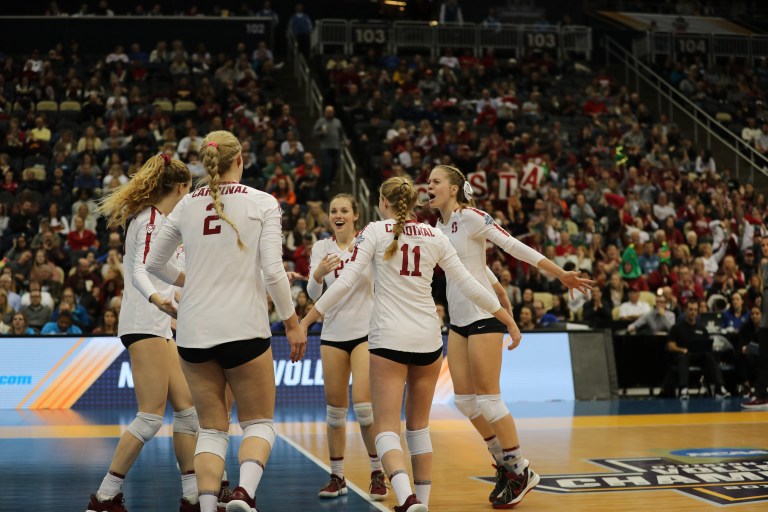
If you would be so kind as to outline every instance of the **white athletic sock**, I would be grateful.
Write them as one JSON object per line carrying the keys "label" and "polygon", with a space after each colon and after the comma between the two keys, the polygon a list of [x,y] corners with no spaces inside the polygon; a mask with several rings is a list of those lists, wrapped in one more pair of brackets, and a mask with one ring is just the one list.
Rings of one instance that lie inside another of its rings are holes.
{"label": "white athletic sock", "polygon": [[217,512],[218,500],[218,496],[214,494],[202,494],[199,496],[200,508],[200,512]]}
{"label": "white athletic sock", "polygon": [[240,467],[240,482],[239,486],[246,490],[251,498],[255,498],[255,494],[264,471],[263,464],[259,461],[247,460],[242,463]]}
{"label": "white athletic sock", "polygon": [[381,462],[377,454],[369,454],[369,458],[372,472],[377,471],[383,471],[382,463]]}
{"label": "white athletic sock", "polygon": [[431,481],[414,481],[415,493],[419,501],[424,505],[428,507],[431,488]]}
{"label": "white athletic sock", "polygon": [[331,473],[343,479],[344,477],[344,458],[342,457],[337,458],[331,457],[330,460],[331,469]]}
{"label": "white athletic sock", "polygon": [[107,501],[120,493],[125,476],[109,471],[105,476],[96,494],[96,496],[99,501]]}
{"label": "white athletic sock", "polygon": [[502,448],[500,443],[496,435],[493,435],[485,440],[489,451],[495,460],[497,464],[503,464],[503,460],[504,456]]}
{"label": "white athletic sock", "polygon": [[504,465],[506,469],[513,472],[517,475],[523,474],[524,468],[523,459],[521,450],[519,446],[512,448],[503,450],[504,458]]}
{"label": "white athletic sock", "polygon": [[181,475],[182,493],[184,499],[188,502],[192,504],[197,503],[198,499],[198,490],[196,480],[196,476],[194,471],[190,471]]}
{"label": "white athletic sock", "polygon": [[395,492],[398,502],[398,506],[402,506],[408,497],[413,493],[410,484],[409,475],[404,471],[402,471],[390,476],[390,482],[392,487]]}

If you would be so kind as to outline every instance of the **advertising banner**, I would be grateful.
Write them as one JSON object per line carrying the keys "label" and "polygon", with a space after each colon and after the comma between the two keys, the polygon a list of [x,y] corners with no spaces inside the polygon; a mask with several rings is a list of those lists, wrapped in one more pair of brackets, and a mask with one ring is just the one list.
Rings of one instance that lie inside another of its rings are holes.
{"label": "advertising banner", "polygon": [[[129,355],[117,337],[37,337],[15,338],[0,338],[0,409],[55,409],[136,406]],[[575,399],[568,334],[564,332],[524,333],[523,343],[514,351],[500,354],[503,359],[501,382],[502,396],[507,400],[545,401]],[[310,335],[305,358],[292,364],[289,359],[289,347],[285,336],[272,336],[272,345],[278,405],[311,405],[324,403],[323,376],[319,337]],[[444,359],[434,399],[435,403],[450,403],[453,399],[453,388],[447,363]]]}

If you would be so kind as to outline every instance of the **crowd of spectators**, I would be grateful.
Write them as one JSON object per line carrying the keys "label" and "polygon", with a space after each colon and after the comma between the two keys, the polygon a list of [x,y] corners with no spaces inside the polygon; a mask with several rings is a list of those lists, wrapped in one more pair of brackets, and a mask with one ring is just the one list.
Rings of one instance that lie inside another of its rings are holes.
{"label": "crowd of spectators", "polygon": [[[489,53],[480,58],[448,50],[440,57],[381,55],[372,50],[363,56],[333,56],[318,63],[325,81],[326,95],[337,106],[361,162],[368,168],[375,183],[394,175],[408,175],[423,184],[435,163],[454,165],[484,186],[475,186],[475,201],[509,232],[568,269],[578,269],[592,276],[597,285],[594,295],[567,297],[558,280],[533,270],[493,247],[488,248],[488,263],[508,292],[524,326],[547,326],[554,322],[580,321],[595,326],[621,321],[623,327],[653,311],[658,296],[663,299],[665,328],[682,318],[686,303],[696,301],[700,311],[733,310],[740,298],[739,315],[760,304],[762,288],[756,268],[764,256],[759,242],[765,233],[766,199],[751,183],[737,181],[730,169],[718,167],[713,153],[698,145],[663,114],[654,114],[637,94],[618,84],[608,72],[556,60],[546,53],[532,52],[520,61],[501,59]],[[435,213],[425,207],[419,213],[424,221],[435,223]],[[540,169],[536,179],[523,186],[532,164]],[[647,328],[647,319],[632,328]],[[730,327],[740,329],[741,319]]]}
{"label": "crowd of spectators", "polygon": [[708,63],[699,56],[695,56],[690,59],[668,59],[659,72],[677,90],[719,121],[730,130],[740,136],[744,142],[753,147],[761,154],[768,156],[768,110],[766,106],[768,86],[768,58],[759,58],[753,67],[738,59],[733,58],[721,63]]}
{"label": "crowd of spectators", "polygon": [[114,333],[126,278],[123,269],[123,231],[109,228],[95,212],[100,197],[126,182],[147,158],[161,151],[186,162],[196,180],[206,175],[199,158],[200,141],[209,130],[228,129],[237,135],[243,146],[244,182],[275,195],[283,205],[287,262],[305,275],[311,241],[327,233],[323,203],[326,193],[318,184],[320,170],[312,153],[305,149],[298,123],[280,90],[272,52],[263,42],[253,49],[240,42],[228,53],[210,54],[202,42],[188,49],[183,41],[160,41],[150,50],[129,41],[102,55],[83,55],[76,41],[23,55],[2,55],[0,67],[0,242],[2,284],[0,288],[0,333]]}

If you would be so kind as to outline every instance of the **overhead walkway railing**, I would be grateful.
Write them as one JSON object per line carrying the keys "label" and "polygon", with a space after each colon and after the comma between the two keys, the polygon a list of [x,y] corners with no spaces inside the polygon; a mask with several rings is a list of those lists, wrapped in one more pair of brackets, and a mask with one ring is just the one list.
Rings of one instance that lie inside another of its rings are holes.
{"label": "overhead walkway railing", "polygon": [[481,57],[487,49],[511,51],[519,58],[532,50],[545,50],[554,52],[561,58],[577,55],[589,60],[593,49],[591,28],[584,26],[558,26],[503,24],[444,23],[417,21],[398,21],[394,22],[334,19],[324,19],[318,21],[312,35],[312,51],[319,54],[336,51],[349,55],[355,53],[356,47],[378,45],[395,54],[406,49],[422,49],[437,57],[447,48],[470,50],[474,56]]}

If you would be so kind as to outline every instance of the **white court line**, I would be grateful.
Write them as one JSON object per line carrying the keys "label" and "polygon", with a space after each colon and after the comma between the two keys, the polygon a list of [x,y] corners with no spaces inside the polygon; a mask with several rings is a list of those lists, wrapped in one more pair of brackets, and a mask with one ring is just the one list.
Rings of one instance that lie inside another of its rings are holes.
{"label": "white court line", "polygon": [[[330,474],[332,469],[326,464],[297,443],[282,434],[277,434],[278,437],[287,443],[317,465]],[[355,492],[372,506],[381,511],[386,512],[390,512],[390,510],[378,502],[372,500],[368,497],[368,493],[363,490],[348,480],[346,486]]]}

